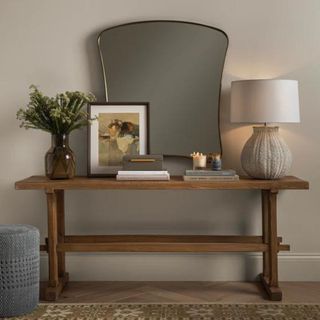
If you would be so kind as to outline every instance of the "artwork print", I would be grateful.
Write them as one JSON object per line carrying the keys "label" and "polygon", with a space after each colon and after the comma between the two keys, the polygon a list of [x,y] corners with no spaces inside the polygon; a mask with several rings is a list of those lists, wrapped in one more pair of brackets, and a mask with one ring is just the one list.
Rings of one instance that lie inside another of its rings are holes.
{"label": "artwork print", "polygon": [[148,103],[108,103],[96,103],[89,105],[88,112],[90,119],[95,118],[88,130],[88,175],[91,176],[115,175],[118,171],[122,169],[122,160],[125,155],[134,155],[147,154],[148,138]]}
{"label": "artwork print", "polygon": [[140,145],[139,134],[139,113],[99,113],[98,119],[99,125],[99,166],[121,166],[123,155],[135,155],[139,154]]}

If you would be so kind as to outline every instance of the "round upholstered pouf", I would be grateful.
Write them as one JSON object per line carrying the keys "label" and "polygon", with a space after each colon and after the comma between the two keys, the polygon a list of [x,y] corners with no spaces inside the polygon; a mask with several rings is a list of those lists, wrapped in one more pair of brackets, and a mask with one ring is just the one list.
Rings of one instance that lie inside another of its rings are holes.
{"label": "round upholstered pouf", "polygon": [[40,241],[39,232],[35,227],[27,225],[0,225],[0,317],[8,317],[21,315],[31,312],[37,306],[39,299],[39,245]]}

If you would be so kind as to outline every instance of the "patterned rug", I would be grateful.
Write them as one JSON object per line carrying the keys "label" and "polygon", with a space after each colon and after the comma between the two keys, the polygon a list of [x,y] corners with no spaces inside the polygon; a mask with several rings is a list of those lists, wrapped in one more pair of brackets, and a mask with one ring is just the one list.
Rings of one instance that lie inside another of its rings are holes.
{"label": "patterned rug", "polygon": [[320,320],[320,304],[40,304],[32,314],[20,317],[10,318],[20,320],[105,320],[187,320],[255,320],[259,319],[268,320]]}

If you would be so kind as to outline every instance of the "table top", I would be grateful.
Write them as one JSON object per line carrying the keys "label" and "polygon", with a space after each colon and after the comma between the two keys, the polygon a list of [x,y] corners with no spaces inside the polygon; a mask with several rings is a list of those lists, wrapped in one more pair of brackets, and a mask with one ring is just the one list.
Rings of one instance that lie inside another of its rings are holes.
{"label": "table top", "polygon": [[139,190],[224,190],[236,190],[249,189],[270,190],[293,189],[309,189],[309,182],[293,176],[289,176],[276,180],[261,180],[244,177],[240,178],[239,181],[183,181],[183,177],[171,177],[171,181],[118,181],[114,178],[91,178],[84,176],[78,176],[73,179],[61,180],[51,180],[44,176],[32,176],[16,182],[14,187],[18,190],[66,190],[89,189]]}

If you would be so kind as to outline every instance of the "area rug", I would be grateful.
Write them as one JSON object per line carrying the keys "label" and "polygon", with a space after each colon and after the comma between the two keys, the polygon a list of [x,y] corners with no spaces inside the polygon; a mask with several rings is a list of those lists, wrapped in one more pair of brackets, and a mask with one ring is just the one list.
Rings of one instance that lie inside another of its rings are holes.
{"label": "area rug", "polygon": [[30,320],[113,320],[212,320],[256,320],[260,319],[269,320],[320,320],[320,304],[118,304],[115,303],[111,304],[40,304],[32,314],[9,319]]}

